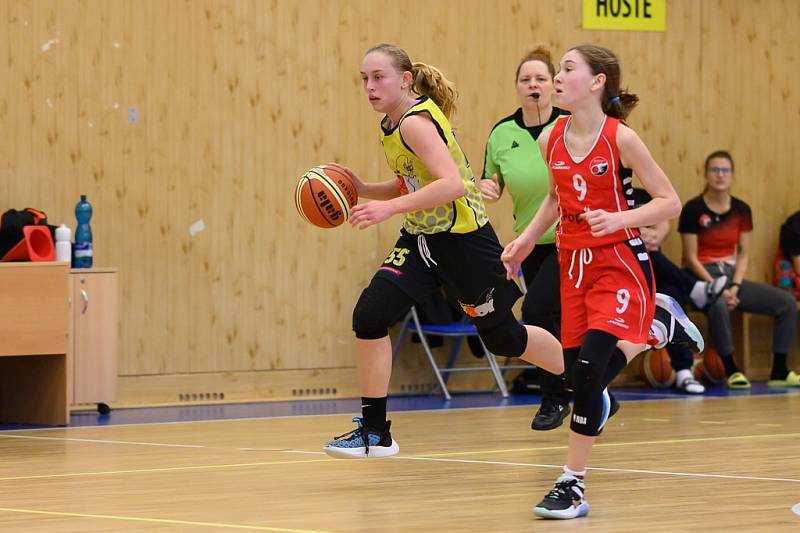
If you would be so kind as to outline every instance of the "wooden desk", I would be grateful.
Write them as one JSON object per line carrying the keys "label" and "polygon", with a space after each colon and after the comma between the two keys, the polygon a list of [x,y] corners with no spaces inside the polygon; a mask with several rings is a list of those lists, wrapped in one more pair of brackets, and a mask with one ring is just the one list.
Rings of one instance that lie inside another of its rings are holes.
{"label": "wooden desk", "polygon": [[67,425],[69,420],[68,383],[68,356],[70,305],[69,300],[69,263],[0,263],[0,422]]}

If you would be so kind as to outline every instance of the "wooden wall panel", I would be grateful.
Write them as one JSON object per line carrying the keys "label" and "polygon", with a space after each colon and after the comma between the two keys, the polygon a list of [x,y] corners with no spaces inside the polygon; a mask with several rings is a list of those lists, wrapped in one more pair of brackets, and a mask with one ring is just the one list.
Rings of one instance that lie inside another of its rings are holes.
{"label": "wooden wall panel", "polygon": [[[377,228],[320,230],[302,223],[294,211],[292,193],[297,177],[310,166],[334,160],[350,164],[365,180],[390,178],[378,141],[378,120],[362,94],[358,72],[364,49],[379,41],[395,42],[407,48],[413,58],[439,66],[459,87],[458,136],[477,174],[482,169],[484,142],[493,124],[516,108],[513,74],[521,54],[539,42],[553,47],[557,59],[568,45],[594,40],[615,49],[623,63],[623,82],[643,100],[630,119],[686,200],[702,189],[702,160],[713,148],[731,148],[737,163],[736,194],[752,204],[756,222],[752,278],[766,279],[780,221],[800,206],[793,180],[800,170],[793,154],[794,129],[800,110],[797,86],[800,44],[791,25],[800,14],[796,1],[675,0],[668,5],[667,33],[589,32],[580,29],[580,3],[462,0],[391,2],[387,0],[158,1],[154,0],[0,0],[4,28],[0,45],[0,208],[34,206],[45,208],[53,222],[75,225],[72,211],[80,193],[88,194],[94,208],[95,264],[121,268],[120,374],[132,377],[344,368],[353,367],[350,325],[351,306],[398,235],[399,216]],[[489,208],[493,223],[503,239],[512,237],[508,198]],[[678,259],[678,238],[670,238],[665,250]],[[202,219],[206,229],[190,237],[189,225]],[[137,379],[137,391],[146,390],[146,380]]]}

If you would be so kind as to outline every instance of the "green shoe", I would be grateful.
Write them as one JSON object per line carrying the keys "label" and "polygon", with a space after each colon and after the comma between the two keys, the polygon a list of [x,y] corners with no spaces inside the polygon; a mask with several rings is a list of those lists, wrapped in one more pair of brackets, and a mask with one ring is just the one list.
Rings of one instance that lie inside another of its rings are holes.
{"label": "green shoe", "polygon": [[785,380],[768,380],[768,387],[773,388],[800,387],[800,375],[790,370]]}
{"label": "green shoe", "polygon": [[740,372],[736,372],[727,378],[727,387],[730,389],[747,389],[751,388],[751,384],[744,374]]}

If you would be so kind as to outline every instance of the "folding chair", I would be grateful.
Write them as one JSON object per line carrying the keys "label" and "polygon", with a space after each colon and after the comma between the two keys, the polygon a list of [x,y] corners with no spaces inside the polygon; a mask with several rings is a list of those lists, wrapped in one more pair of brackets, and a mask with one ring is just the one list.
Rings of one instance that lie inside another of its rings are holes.
{"label": "folding chair", "polygon": [[[529,365],[508,365],[508,358],[504,367],[500,368],[494,355],[486,347],[473,324],[465,317],[460,321],[443,324],[425,324],[421,323],[416,307],[412,307],[403,322],[392,354],[393,362],[406,336],[410,332],[417,333],[441,389],[447,400],[452,399],[446,384],[449,373],[460,372],[491,371],[498,387],[503,397],[508,397],[508,391],[502,374],[506,369],[533,368]],[[474,336],[478,338],[488,366],[470,367],[454,367],[463,339],[470,336]],[[449,355],[447,364],[444,368],[438,366],[432,353],[426,335],[436,335],[454,338],[454,344]]]}

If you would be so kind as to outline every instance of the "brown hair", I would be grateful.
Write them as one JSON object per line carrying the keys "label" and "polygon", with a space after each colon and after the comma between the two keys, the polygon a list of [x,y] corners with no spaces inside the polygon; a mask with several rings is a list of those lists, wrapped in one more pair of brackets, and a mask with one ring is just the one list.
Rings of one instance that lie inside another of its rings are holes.
{"label": "brown hair", "polygon": [[638,96],[620,88],[621,71],[619,61],[615,54],[609,49],[594,44],[583,44],[570,48],[581,54],[594,75],[603,74],[607,77],[601,101],[602,111],[612,117],[623,119],[627,117],[639,101]]}
{"label": "brown hair", "polygon": [[516,70],[515,80],[519,79],[519,75],[522,65],[530,61],[539,61],[545,64],[552,79],[555,75],[555,68],[552,62],[552,57],[549,49],[543,46],[538,46],[526,54],[519,63]]}
{"label": "brown hair", "polygon": [[406,51],[395,45],[382,43],[373,46],[368,49],[365,55],[374,52],[380,52],[390,57],[393,65],[400,72],[411,72],[413,81],[412,90],[417,94],[427,96],[439,107],[448,119],[454,115],[456,110],[456,101],[458,94],[453,83],[447,79],[441,71],[435,67],[421,62],[412,63]]}
{"label": "brown hair", "polygon": [[734,169],[734,163],[731,155],[728,151],[724,150],[717,150],[708,155],[705,161],[705,172],[708,172],[710,160],[716,158],[722,158],[726,159],[730,162],[732,172]]}

